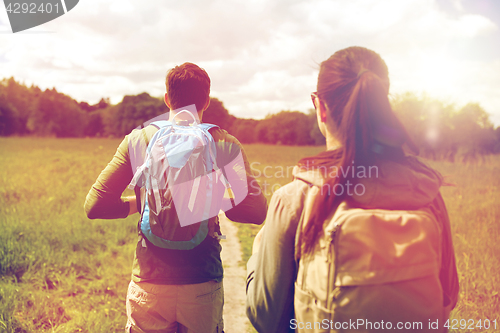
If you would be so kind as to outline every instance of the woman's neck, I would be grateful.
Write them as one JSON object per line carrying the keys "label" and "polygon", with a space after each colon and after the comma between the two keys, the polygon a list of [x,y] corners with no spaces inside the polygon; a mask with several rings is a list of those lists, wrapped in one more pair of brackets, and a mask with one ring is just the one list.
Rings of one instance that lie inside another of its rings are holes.
{"label": "woman's neck", "polygon": [[333,150],[337,149],[342,146],[340,142],[334,135],[329,132],[326,132],[326,144],[327,150]]}

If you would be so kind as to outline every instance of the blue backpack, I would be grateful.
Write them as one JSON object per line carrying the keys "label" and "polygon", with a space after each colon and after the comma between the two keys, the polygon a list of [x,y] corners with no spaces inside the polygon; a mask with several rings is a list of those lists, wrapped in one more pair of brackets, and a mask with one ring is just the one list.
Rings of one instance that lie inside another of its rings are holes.
{"label": "blue backpack", "polygon": [[[153,136],[147,147],[144,163],[137,169],[129,186],[140,193],[142,212],[140,227],[141,232],[152,244],[161,248],[181,250],[190,250],[198,245],[211,233],[215,230],[213,226],[217,221],[217,216],[223,205],[224,194],[228,193],[232,207],[234,207],[234,198],[231,187],[222,170],[217,164],[217,155],[216,144],[208,130],[217,126],[212,124],[198,123],[191,112],[184,110],[177,113],[172,121],[159,121],[151,123],[159,129]],[[193,122],[182,121],[178,124],[175,119],[179,114],[187,113],[193,118]]]}

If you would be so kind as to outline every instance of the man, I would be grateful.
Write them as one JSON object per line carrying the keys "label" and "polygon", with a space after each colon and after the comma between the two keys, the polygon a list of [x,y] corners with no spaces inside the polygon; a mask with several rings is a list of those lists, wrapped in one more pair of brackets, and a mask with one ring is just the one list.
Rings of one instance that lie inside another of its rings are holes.
{"label": "man", "polygon": [[[127,313],[128,319],[126,328],[127,332],[194,332],[203,333],[222,332],[223,328],[222,314],[223,300],[223,270],[220,255],[221,248],[217,234],[212,232],[197,246],[190,250],[174,250],[157,247],[139,232],[139,238],[136,249],[133,265],[132,279],[129,285],[127,297]],[[91,219],[99,218],[106,219],[123,218],[142,209],[134,197],[120,197],[130,182],[136,169],[144,158],[147,145],[158,128],[150,124],[142,129],[136,129],[124,138],[112,160],[102,172],[88,193],[84,207],[87,215]],[[166,79],[165,103],[170,108],[169,121],[185,106],[194,104],[198,111],[193,115],[201,121],[204,112],[209,106],[210,80],[206,72],[195,64],[186,63],[169,70]],[[251,173],[248,161],[241,145],[235,138],[216,126],[209,131],[217,145],[217,162],[222,164],[225,156],[234,156],[236,151],[242,154],[246,173],[248,193],[235,207],[226,211],[226,215],[231,220],[246,223],[261,224],[265,218],[267,207],[266,200]],[[217,220],[216,216],[211,218],[212,222]]]}

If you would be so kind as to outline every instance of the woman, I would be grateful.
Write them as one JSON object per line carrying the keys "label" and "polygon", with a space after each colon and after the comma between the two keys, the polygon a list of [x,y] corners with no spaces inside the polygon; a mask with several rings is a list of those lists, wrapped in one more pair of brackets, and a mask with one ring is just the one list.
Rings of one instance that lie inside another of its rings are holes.
{"label": "woman", "polygon": [[[316,110],[319,128],[326,138],[327,150],[315,156],[302,159],[294,170],[294,180],[274,193],[270,203],[265,226],[255,238],[252,256],[247,265],[247,316],[259,332],[285,332],[297,330],[310,332],[339,331],[373,332],[388,329],[405,329],[409,331],[432,331],[441,328],[457,301],[458,281],[448,215],[438,188],[443,184],[441,175],[420,162],[415,157],[404,155],[403,146],[416,153],[417,149],[390,107],[388,98],[389,82],[387,66],[377,53],[362,47],[351,47],[337,52],[321,64],[316,92],[311,95]],[[348,228],[349,224],[336,222],[340,213],[350,212],[351,207],[377,216],[377,227],[365,232],[371,225],[367,218],[362,219],[363,227],[358,234],[369,237],[350,247],[343,246],[341,255],[337,253],[344,243],[333,242],[348,231],[332,232],[331,228]],[[354,279],[354,272],[342,272],[341,261],[348,256],[351,264],[365,266]],[[379,256],[392,256],[387,261],[370,271]],[[385,221],[386,212],[399,212],[394,221]],[[414,226],[420,234],[409,235],[404,226]],[[397,230],[391,227],[391,223],[400,223]]]}

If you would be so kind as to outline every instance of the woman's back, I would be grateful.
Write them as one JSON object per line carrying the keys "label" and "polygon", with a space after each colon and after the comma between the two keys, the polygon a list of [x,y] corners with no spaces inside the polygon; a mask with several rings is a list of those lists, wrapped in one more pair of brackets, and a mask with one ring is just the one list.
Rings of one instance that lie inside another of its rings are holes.
{"label": "woman's back", "polygon": [[[410,331],[437,331],[428,323],[442,322],[445,317],[443,306],[443,290],[439,279],[441,263],[443,225],[449,225],[445,208],[439,193],[441,176],[412,157],[405,157],[397,161],[381,159],[368,171],[358,167],[354,174],[359,176],[350,187],[351,194],[331,211],[324,226],[324,233],[318,240],[313,250],[300,257],[295,288],[295,314],[297,323],[319,323],[310,330],[306,324],[297,326],[298,331],[321,332],[333,329],[344,331],[355,328],[356,332],[378,331],[388,329],[411,327]],[[318,189],[309,192],[314,197],[323,189],[325,180],[321,172],[309,171],[295,174],[296,181],[305,181]],[[302,223],[307,223],[312,205],[305,204]],[[449,265],[453,252],[447,251],[444,262]],[[302,224],[298,225],[297,242],[300,243]],[[315,198],[309,198],[304,202],[313,202]],[[337,186],[336,192],[340,193],[341,187]],[[446,294],[454,294],[447,290]]]}
{"label": "woman's back", "polygon": [[[442,325],[457,301],[458,283],[448,215],[439,191],[442,181],[440,174],[404,153],[405,148],[417,153],[417,149],[391,108],[388,98],[389,82],[387,66],[377,53],[361,47],[351,47],[337,52],[321,64],[316,92],[311,95],[317,114],[319,129],[326,136],[327,150],[315,156],[302,159],[297,165],[294,181],[275,193],[270,204],[260,246],[258,236],[254,244],[254,253],[248,264],[249,271],[247,304],[250,320],[262,331],[276,331],[276,325],[270,324],[273,319],[283,322],[290,314],[288,301],[294,297],[295,318],[290,319],[290,329],[324,331],[378,331],[402,328],[411,331],[434,331]],[[407,322],[422,323],[410,328],[404,326]],[[382,322],[391,322],[392,328],[380,326]],[[377,326],[361,326],[368,320]]]}

